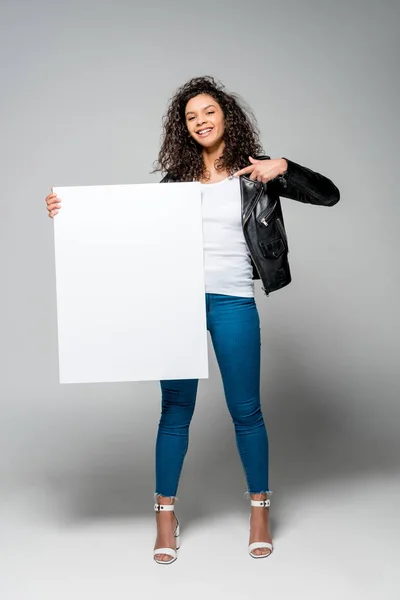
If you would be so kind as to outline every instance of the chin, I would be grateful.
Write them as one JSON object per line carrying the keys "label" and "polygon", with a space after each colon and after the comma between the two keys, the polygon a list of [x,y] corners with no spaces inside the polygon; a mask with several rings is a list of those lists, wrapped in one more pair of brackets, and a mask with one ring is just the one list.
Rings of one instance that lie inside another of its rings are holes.
{"label": "chin", "polygon": [[207,138],[203,140],[199,139],[196,141],[198,142],[200,146],[207,148],[219,145],[221,143],[222,139],[222,138],[207,139]]}

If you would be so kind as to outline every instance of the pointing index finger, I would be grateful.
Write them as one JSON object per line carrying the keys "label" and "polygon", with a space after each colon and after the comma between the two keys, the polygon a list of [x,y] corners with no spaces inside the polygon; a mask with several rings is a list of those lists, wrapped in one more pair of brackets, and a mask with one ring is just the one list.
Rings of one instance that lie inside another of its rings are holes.
{"label": "pointing index finger", "polygon": [[235,177],[249,173],[250,173],[254,170],[255,166],[256,165],[251,165],[247,167],[240,170],[235,173],[234,174]]}

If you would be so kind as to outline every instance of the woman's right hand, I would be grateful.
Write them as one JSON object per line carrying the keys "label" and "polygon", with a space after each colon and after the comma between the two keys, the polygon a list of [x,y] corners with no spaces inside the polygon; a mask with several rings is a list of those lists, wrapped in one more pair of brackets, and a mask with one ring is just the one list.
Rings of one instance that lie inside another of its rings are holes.
{"label": "woman's right hand", "polygon": [[46,198],[45,200],[47,205],[48,215],[50,218],[54,218],[55,215],[57,215],[61,207],[61,201],[58,197],[56,193],[51,192]]}

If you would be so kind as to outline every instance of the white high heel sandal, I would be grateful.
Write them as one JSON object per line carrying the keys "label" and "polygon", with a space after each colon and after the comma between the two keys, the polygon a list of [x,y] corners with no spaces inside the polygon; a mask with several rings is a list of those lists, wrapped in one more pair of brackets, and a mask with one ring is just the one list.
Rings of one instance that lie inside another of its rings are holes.
{"label": "white high heel sandal", "polygon": [[[170,564],[174,562],[177,558],[177,551],[180,546],[180,532],[178,519],[176,517],[177,523],[174,533],[174,536],[176,549],[164,547],[165,548],[158,548],[154,549],[153,553],[153,557],[155,561],[159,564]],[[157,512],[170,511],[174,511],[174,504],[164,505],[155,503],[154,510]],[[172,559],[165,561],[154,558],[159,554],[166,554],[172,557],[170,558]]]}
{"label": "white high heel sandal", "polygon": [[[270,556],[273,550],[273,545],[268,542],[254,542],[248,546],[248,550],[251,557],[258,559],[263,558]],[[270,506],[270,498],[265,500],[251,500],[251,506],[266,508]],[[264,549],[265,547],[271,551],[269,553],[259,554],[254,554],[253,550],[260,549]],[[251,520],[251,514],[250,517]]]}

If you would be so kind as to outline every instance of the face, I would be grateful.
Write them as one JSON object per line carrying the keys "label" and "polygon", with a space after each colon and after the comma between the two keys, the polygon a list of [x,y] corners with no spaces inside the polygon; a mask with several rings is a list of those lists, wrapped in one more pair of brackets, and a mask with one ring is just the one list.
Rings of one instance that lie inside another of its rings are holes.
{"label": "face", "polygon": [[190,99],[186,105],[185,114],[186,123],[189,133],[198,143],[204,147],[209,147],[217,145],[222,141],[224,132],[224,116],[221,108],[217,101],[211,96],[207,94],[201,94]]}

